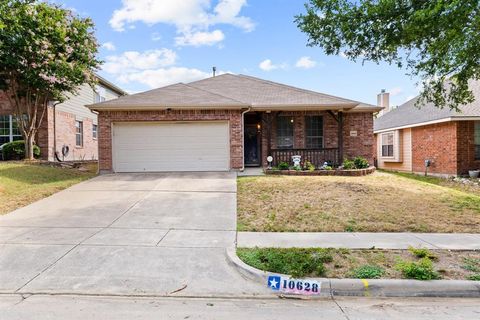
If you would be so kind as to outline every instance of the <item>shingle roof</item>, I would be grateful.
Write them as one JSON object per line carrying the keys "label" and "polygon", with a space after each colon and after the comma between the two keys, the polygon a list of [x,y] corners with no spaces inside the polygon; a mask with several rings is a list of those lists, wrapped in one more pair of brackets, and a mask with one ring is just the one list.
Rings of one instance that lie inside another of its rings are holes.
{"label": "shingle roof", "polygon": [[207,108],[244,108],[249,107],[259,110],[263,108],[289,109],[296,108],[317,108],[342,109],[356,111],[379,111],[381,108],[356,101],[294,87],[261,79],[243,75],[225,74],[185,84],[178,84],[131,95],[89,106],[93,110],[112,109],[126,109],[184,107]]}
{"label": "shingle roof", "polygon": [[466,117],[480,117],[480,81],[472,81],[470,84],[470,88],[474,94],[475,100],[474,102],[460,107],[461,112],[457,112],[449,109],[441,109],[437,107],[432,103],[428,103],[421,106],[421,108],[418,108],[414,105],[419,98],[417,97],[408,101],[397,108],[374,120],[374,131],[379,131],[402,127],[409,127],[428,122],[453,118],[451,119]]}

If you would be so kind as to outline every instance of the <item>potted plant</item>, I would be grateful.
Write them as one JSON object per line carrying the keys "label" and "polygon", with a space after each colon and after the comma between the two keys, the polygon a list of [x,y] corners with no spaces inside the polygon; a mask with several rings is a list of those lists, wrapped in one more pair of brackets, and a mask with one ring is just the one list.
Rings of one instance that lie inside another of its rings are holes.
{"label": "potted plant", "polygon": [[469,174],[470,178],[478,178],[480,173],[480,170],[469,170]]}

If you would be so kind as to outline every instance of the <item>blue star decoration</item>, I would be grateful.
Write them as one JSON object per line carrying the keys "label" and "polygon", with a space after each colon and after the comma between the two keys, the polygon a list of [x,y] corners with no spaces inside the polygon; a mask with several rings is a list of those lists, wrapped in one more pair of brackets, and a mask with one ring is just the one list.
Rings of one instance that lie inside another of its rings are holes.
{"label": "blue star decoration", "polygon": [[268,279],[267,283],[268,287],[272,289],[273,290],[278,291],[280,288],[281,277],[279,276],[269,276]]}

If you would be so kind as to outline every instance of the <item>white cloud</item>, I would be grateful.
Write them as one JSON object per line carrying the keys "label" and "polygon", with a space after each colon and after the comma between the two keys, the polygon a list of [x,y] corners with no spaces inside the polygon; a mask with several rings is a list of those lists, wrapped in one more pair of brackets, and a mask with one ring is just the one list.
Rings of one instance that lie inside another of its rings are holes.
{"label": "white cloud", "polygon": [[295,66],[299,68],[310,69],[310,68],[314,68],[317,64],[317,62],[313,60],[309,57],[307,56],[303,56],[296,62]]}
{"label": "white cloud", "polygon": [[125,84],[133,82],[144,84],[151,88],[163,87],[164,86],[180,82],[190,82],[206,78],[211,76],[211,74],[194,68],[176,67],[171,67],[167,68],[161,68],[123,74],[117,79],[120,82]]}
{"label": "white cloud", "polygon": [[277,69],[285,69],[289,66],[285,63],[279,64],[274,64],[270,59],[266,59],[261,62],[260,61],[259,68],[262,69],[264,71],[271,71]]}
{"label": "white cloud", "polygon": [[[114,12],[110,21],[112,28],[118,31],[124,31],[126,26],[139,21],[151,25],[162,23],[173,25],[177,28],[177,32],[180,36],[186,37],[200,33],[209,33],[211,34],[215,32],[209,32],[209,28],[217,24],[229,24],[240,28],[248,32],[253,30],[255,26],[251,19],[240,15],[240,11],[246,4],[246,0],[220,0],[212,11],[211,0],[122,0],[122,7]],[[214,35],[218,38],[219,32]],[[211,41],[206,41],[207,45]]]}
{"label": "white cloud", "polygon": [[177,57],[175,52],[169,49],[159,49],[157,50],[149,50],[144,52],[132,51],[127,51],[120,55],[108,56],[105,58],[106,62],[103,66],[104,71],[111,74],[119,74],[133,72],[140,70],[154,69],[156,68],[174,65]]}
{"label": "white cloud", "polygon": [[111,42],[106,42],[102,44],[102,47],[108,50],[109,51],[114,51],[116,50],[116,46]]}
{"label": "white cloud", "polygon": [[395,87],[390,89],[386,92],[389,92],[391,97],[396,96],[403,94],[403,89],[400,87]]}
{"label": "white cloud", "polygon": [[157,32],[153,32],[155,33],[152,33],[151,37],[152,41],[158,41],[162,39],[162,36]]}
{"label": "white cloud", "polygon": [[225,36],[221,30],[215,30],[211,32],[202,32],[186,33],[181,36],[175,38],[176,45],[181,46],[194,46],[196,47],[204,45],[208,45],[210,46],[215,44],[224,40]]}

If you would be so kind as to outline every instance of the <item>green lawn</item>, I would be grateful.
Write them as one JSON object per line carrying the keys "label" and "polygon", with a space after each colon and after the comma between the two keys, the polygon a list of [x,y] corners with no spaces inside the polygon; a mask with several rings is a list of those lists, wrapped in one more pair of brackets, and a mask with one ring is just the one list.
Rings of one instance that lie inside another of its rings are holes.
{"label": "green lawn", "polygon": [[335,249],[331,248],[237,248],[237,254],[242,261],[258,269],[275,273],[285,274],[297,277],[359,278],[363,279],[380,278],[391,278],[400,279],[405,278],[422,280],[447,279],[480,280],[480,253],[476,251],[460,251],[419,249],[401,250],[380,250],[376,249],[364,250]]}
{"label": "green lawn", "polygon": [[92,177],[96,175],[97,169],[97,164],[89,164],[79,169],[73,168],[63,168],[55,167],[43,164],[22,162],[0,162],[0,215],[7,213],[36,201]]}

